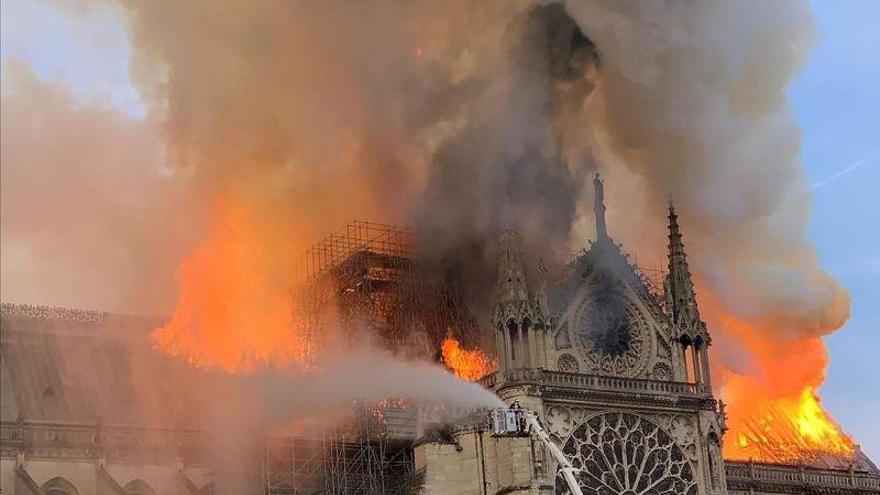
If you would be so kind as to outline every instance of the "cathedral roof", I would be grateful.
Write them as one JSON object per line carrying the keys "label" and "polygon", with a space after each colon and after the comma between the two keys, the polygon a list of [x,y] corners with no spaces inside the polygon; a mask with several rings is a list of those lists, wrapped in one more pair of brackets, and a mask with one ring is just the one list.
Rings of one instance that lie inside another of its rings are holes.
{"label": "cathedral roof", "polygon": [[200,372],[154,351],[148,335],[163,321],[150,318],[43,306],[3,304],[0,313],[0,417],[3,421],[28,420],[157,426],[170,426],[195,422],[194,409],[187,410],[192,398],[197,397]]}

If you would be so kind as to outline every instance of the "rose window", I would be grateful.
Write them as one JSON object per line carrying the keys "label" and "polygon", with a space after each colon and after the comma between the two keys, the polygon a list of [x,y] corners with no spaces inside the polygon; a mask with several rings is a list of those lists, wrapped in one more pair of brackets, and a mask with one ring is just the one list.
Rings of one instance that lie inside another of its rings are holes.
{"label": "rose window", "polygon": [[[563,451],[571,460],[574,467],[582,470],[576,475],[584,495],[696,495],[697,489],[691,465],[673,439],[656,424],[638,416],[622,412],[598,414],[576,427],[563,446]],[[557,473],[554,492],[558,495],[567,495],[571,493],[561,474]]]}
{"label": "rose window", "polygon": [[646,347],[645,336],[638,310],[624,295],[613,291],[600,291],[589,296],[578,311],[576,328],[578,333],[576,340],[580,345],[584,360],[589,372],[606,375],[632,376],[645,354],[642,349]]}
{"label": "rose window", "polygon": [[578,362],[576,358],[570,354],[565,353],[561,355],[558,360],[557,366],[559,371],[575,373],[579,371],[579,366]]}

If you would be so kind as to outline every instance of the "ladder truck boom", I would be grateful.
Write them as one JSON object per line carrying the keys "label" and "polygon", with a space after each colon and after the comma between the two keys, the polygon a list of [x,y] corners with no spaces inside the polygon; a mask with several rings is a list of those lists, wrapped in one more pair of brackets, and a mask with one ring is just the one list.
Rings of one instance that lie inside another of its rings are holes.
{"label": "ladder truck boom", "polygon": [[548,449],[559,464],[561,473],[569,488],[572,495],[584,495],[575,476],[581,470],[574,467],[569,459],[553,441],[541,425],[536,414],[532,411],[521,408],[516,401],[511,408],[499,408],[493,409],[490,415],[490,425],[493,436],[524,437],[535,436]]}

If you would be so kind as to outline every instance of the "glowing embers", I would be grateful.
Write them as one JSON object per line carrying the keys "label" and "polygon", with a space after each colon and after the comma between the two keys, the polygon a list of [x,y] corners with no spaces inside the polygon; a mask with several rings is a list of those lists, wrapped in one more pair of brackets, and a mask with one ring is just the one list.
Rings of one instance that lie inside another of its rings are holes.
{"label": "glowing embers", "polygon": [[291,322],[290,278],[276,262],[284,254],[271,252],[271,246],[281,245],[273,228],[251,211],[227,202],[219,202],[203,237],[181,263],[179,270],[179,299],[173,317],[165,326],[154,331],[152,338],[157,347],[172,356],[183,359],[197,366],[223,369],[228,372],[239,372],[266,365],[304,365],[309,363],[309,345]]}
{"label": "glowing embers", "polygon": [[752,459],[769,462],[805,462],[816,465],[832,467],[846,466],[853,457],[855,450],[853,442],[823,410],[813,387],[807,386],[798,398],[781,399],[773,403],[762,405],[753,416],[744,419],[744,427],[740,429],[734,439],[735,447],[726,453],[731,457],[739,459]]}
{"label": "glowing embers", "polygon": [[478,349],[472,350],[467,350],[462,347],[460,342],[454,338],[451,332],[449,332],[441,345],[442,359],[448,368],[450,368],[457,377],[465,380],[472,381],[478,380],[493,370],[497,368],[497,361],[492,359]]}

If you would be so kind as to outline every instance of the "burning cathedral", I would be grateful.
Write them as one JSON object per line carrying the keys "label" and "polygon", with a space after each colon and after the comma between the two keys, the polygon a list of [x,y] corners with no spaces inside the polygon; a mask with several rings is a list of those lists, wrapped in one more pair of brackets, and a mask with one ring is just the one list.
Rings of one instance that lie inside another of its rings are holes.
{"label": "burning cathedral", "polygon": [[479,381],[507,402],[536,413],[549,438],[566,460],[558,461],[532,437],[495,439],[479,421],[456,426],[450,442],[419,442],[415,450],[417,463],[427,472],[427,486],[436,493],[545,493],[570,494],[574,492],[562,475],[561,463],[570,462],[581,493],[595,495],[629,495],[640,494],[875,493],[880,491],[880,471],[859,451],[834,469],[725,460],[721,452],[726,428],[725,405],[713,396],[709,350],[713,340],[700,315],[685,252],[682,231],[672,202],[668,212],[668,268],[661,293],[657,293],[606,230],[603,185],[597,174],[594,180],[596,240],[568,266],[565,276],[552,287],[536,289],[526,281],[526,256],[514,231],[502,233],[498,248],[498,269],[493,324],[499,367]]}
{"label": "burning cathedral", "polygon": [[[464,411],[441,424],[404,400],[357,404],[333,426],[288,433],[256,432],[235,448],[243,452],[235,466],[217,462],[204,424],[178,407],[190,394],[167,384],[176,381],[201,383],[197,372],[182,363],[158,360],[143,343],[156,322],[132,317],[67,309],[4,304],[2,315],[2,435],[0,439],[0,488],[11,495],[110,495],[248,493],[272,495],[317,494],[389,494],[482,495],[521,494],[656,495],[853,494],[880,493],[880,470],[857,449],[850,455],[757,462],[724,459],[725,405],[713,396],[710,359],[711,333],[700,316],[678,217],[671,202],[668,211],[668,264],[661,291],[636,267],[606,229],[603,185],[598,175],[594,178],[596,239],[569,264],[560,280],[536,288],[527,278],[528,257],[515,231],[502,232],[497,243],[497,273],[490,326],[461,312],[460,294],[427,286],[418,275],[405,230],[358,223],[309,251],[312,281],[297,310],[306,326],[322,305],[336,304],[341,320],[367,322],[393,348],[408,328],[458,328],[460,333],[489,327],[498,365],[480,361],[469,376],[513,408],[512,434],[500,434],[486,409]],[[454,368],[447,335],[440,331],[432,345],[443,349],[443,359]],[[161,379],[144,391],[143,368]],[[230,476],[246,481],[230,489]]]}
{"label": "burning cathedral", "polygon": [[[669,266],[663,299],[654,296],[606,229],[602,182],[595,177],[596,240],[571,265],[565,278],[543,294],[533,292],[526,280],[523,253],[514,231],[501,235],[494,326],[500,364],[499,370],[483,380],[506,401],[516,401],[529,410],[538,411],[546,430],[579,470],[577,480],[585,494],[613,493],[704,494],[728,493],[721,447],[725,426],[723,403],[717,403],[712,396],[708,350],[712,339],[700,318],[675,210],[669,207]],[[494,459],[485,479],[497,487],[501,482],[560,493],[571,493],[557,472],[557,463],[543,451],[525,443],[510,446],[510,461]],[[527,460],[528,477],[523,477],[516,459]],[[438,491],[452,493],[456,491],[450,487]],[[479,457],[486,457],[485,443]]]}

